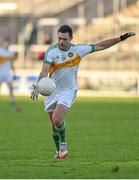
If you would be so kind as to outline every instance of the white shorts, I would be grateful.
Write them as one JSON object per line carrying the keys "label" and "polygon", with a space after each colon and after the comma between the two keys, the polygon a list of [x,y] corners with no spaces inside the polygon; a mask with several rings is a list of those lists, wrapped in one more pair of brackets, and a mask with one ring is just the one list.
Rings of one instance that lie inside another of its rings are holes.
{"label": "white shorts", "polygon": [[4,82],[8,82],[9,83],[13,81],[13,74],[12,73],[8,73],[6,74],[0,74],[0,83]]}
{"label": "white shorts", "polygon": [[63,91],[54,93],[51,95],[45,98],[44,105],[44,110],[48,112],[53,112],[56,107],[57,104],[61,104],[67,107],[68,108],[70,108],[72,105],[75,99],[77,94],[77,90],[69,90],[67,91]]}

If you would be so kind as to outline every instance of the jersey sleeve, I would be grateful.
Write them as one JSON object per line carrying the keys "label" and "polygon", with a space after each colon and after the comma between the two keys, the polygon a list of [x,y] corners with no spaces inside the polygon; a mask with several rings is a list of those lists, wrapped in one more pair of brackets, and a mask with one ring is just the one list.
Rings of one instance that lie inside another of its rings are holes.
{"label": "jersey sleeve", "polygon": [[53,60],[53,56],[52,53],[51,48],[47,48],[49,49],[45,52],[44,60],[44,64],[51,64]]}
{"label": "jersey sleeve", "polygon": [[77,45],[77,49],[78,53],[79,54],[81,58],[89,54],[90,53],[94,52],[95,50],[95,45],[93,44],[88,45],[80,44],[82,45]]}

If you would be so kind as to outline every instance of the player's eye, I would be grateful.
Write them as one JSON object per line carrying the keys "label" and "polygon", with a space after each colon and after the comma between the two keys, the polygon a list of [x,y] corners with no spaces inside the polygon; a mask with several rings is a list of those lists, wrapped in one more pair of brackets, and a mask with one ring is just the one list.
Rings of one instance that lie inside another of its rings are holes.
{"label": "player's eye", "polygon": [[63,40],[66,41],[68,39],[59,37],[59,40]]}

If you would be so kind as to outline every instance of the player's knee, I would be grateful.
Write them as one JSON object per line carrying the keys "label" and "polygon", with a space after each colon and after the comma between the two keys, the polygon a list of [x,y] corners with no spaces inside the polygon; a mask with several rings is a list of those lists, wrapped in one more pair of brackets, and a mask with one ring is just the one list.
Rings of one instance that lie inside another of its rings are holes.
{"label": "player's knee", "polygon": [[54,122],[55,126],[59,126],[61,121],[61,119],[59,115],[55,114],[52,116],[53,124]]}

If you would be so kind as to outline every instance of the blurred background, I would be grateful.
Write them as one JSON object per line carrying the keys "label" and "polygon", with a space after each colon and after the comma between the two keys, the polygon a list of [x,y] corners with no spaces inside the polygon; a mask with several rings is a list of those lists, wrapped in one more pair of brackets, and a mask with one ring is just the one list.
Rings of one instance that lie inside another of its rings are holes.
{"label": "blurred background", "polygon": [[[16,70],[16,74],[14,83],[16,95],[29,95],[33,81],[37,79],[42,66],[45,52],[50,45],[57,42],[57,30],[60,25],[64,24],[68,24],[73,28],[74,34],[73,43],[80,44],[84,43],[88,44],[93,43],[109,38],[119,36],[128,31],[132,31],[136,33],[136,36],[109,49],[104,51],[91,54],[84,58],[81,63],[78,77],[80,88],[79,95],[94,95],[98,96],[103,95],[134,96],[138,96],[139,90],[139,0],[63,0],[0,0],[0,45],[2,45],[3,37],[9,37],[12,43],[10,48],[16,55],[16,60],[14,63]],[[2,94],[7,94],[7,89],[4,84],[2,87]]]}

